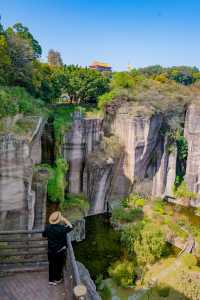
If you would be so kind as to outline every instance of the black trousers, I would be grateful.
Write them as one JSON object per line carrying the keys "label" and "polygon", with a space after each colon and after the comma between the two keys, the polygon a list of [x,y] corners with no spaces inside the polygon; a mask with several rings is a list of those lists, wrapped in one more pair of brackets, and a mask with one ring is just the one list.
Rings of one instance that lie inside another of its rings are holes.
{"label": "black trousers", "polygon": [[62,272],[65,260],[65,251],[67,250],[63,250],[63,251],[55,253],[48,252],[49,270],[49,280],[50,282],[54,281],[58,281],[62,279]]}

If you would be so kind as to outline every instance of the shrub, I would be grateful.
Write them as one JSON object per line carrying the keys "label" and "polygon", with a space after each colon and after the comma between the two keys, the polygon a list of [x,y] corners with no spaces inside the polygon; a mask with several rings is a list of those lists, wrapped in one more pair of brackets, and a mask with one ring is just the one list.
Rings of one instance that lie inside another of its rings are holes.
{"label": "shrub", "polygon": [[1,87],[0,90],[0,118],[8,116],[12,116],[18,114],[16,113],[33,114],[41,114],[41,111],[45,110],[44,109],[44,103],[38,99],[33,98],[24,88],[20,87]]}
{"label": "shrub", "polygon": [[163,200],[159,200],[159,199],[155,201],[153,206],[153,210],[158,213],[160,214],[164,214],[164,208],[165,204]]}
{"label": "shrub", "polygon": [[110,276],[116,281],[116,283],[125,288],[130,287],[128,286],[133,286],[135,281],[135,277],[136,273],[135,272],[135,268],[133,262],[126,260],[122,261],[118,261],[113,264],[109,269],[108,271]]}
{"label": "shrub", "polygon": [[199,216],[200,216],[200,207],[197,207],[195,210],[195,214]]}
{"label": "shrub", "polygon": [[151,264],[153,263],[162,256],[165,251],[166,246],[165,237],[163,233],[156,225],[147,223],[144,227],[140,232],[140,234],[134,243],[134,250],[137,256],[137,260],[140,265]]}
{"label": "shrub", "polygon": [[195,199],[197,198],[197,194],[189,190],[187,183],[185,181],[181,181],[183,182],[177,187],[179,188],[174,187],[174,193],[175,197],[184,199],[188,200],[186,199]]}
{"label": "shrub", "polygon": [[55,141],[55,151],[57,156],[59,156],[61,153],[61,144],[63,143],[63,139],[64,135],[70,127],[72,123],[73,119],[73,114],[77,106],[70,104],[71,105],[66,105],[66,107],[65,108],[61,107],[55,110],[53,116],[54,120],[53,122]]}
{"label": "shrub", "polygon": [[57,158],[56,160],[55,167],[50,169],[50,176],[48,182],[48,196],[50,201],[53,202],[61,203],[64,202],[65,192],[66,183],[65,176],[68,169],[68,166],[64,159],[60,158]]}
{"label": "shrub", "polygon": [[87,200],[84,196],[85,195],[80,195],[68,194],[65,199],[63,203],[62,201],[61,210],[73,208],[78,208],[83,212],[85,213],[89,207],[89,204]]}
{"label": "shrub", "polygon": [[126,198],[123,200],[122,201],[122,205],[125,207],[129,207],[142,208],[145,204],[145,199],[140,196],[139,194],[133,194],[135,193],[131,194]]}
{"label": "shrub", "polygon": [[112,297],[112,292],[110,287],[106,284],[104,284],[103,288],[100,290],[99,291],[100,297],[101,295],[102,300],[110,300]]}
{"label": "shrub", "polygon": [[143,222],[140,222],[136,224],[129,224],[124,227],[123,228],[121,232],[121,240],[122,244],[126,250],[127,250],[129,255],[131,256],[135,255],[134,248],[134,244],[137,239],[139,236],[142,229],[144,225]]}
{"label": "shrub", "polygon": [[134,221],[142,217],[142,210],[139,208],[125,208],[120,206],[113,209],[112,214],[112,221],[115,222],[119,221],[130,222]]}
{"label": "shrub", "polygon": [[181,258],[182,263],[186,266],[190,268],[196,266],[198,261],[197,262],[197,258],[193,255],[189,253],[186,253],[182,255]]}
{"label": "shrub", "polygon": [[167,298],[168,297],[170,292],[170,288],[169,287],[160,285],[161,286],[159,286],[156,288],[158,293],[160,297]]}

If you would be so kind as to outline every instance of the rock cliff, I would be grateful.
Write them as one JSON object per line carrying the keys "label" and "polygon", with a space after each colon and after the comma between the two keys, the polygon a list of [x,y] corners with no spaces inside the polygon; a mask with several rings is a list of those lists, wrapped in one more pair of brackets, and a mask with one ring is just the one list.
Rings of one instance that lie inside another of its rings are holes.
{"label": "rock cliff", "polygon": [[[16,229],[31,229],[34,227],[35,209],[35,203],[38,201],[37,198],[38,193],[33,190],[32,182],[33,178],[33,166],[41,162],[41,136],[44,123],[42,119],[38,117],[33,117],[31,120],[31,124],[29,132],[20,136],[13,133],[2,133],[0,136],[0,230],[7,229],[7,230]],[[27,121],[30,126],[30,118],[27,117]],[[25,122],[26,118],[23,118],[23,122]]]}
{"label": "rock cliff", "polygon": [[83,172],[86,159],[87,155],[96,149],[97,149],[100,139],[102,127],[102,119],[96,119],[82,118],[81,113],[75,113],[74,120],[71,129],[64,135],[64,139],[63,143],[62,152],[65,159],[69,163],[68,182],[68,191],[71,193],[78,194],[82,192],[83,188]]}
{"label": "rock cliff", "polygon": [[[107,201],[118,200],[126,196],[132,191],[137,191],[149,195],[157,196],[172,195],[172,189],[176,174],[176,165],[177,153],[176,146],[173,144],[173,151],[169,150],[169,143],[167,139],[161,135],[161,129],[163,120],[161,114],[155,114],[151,116],[144,116],[131,113],[129,105],[126,104],[118,108],[113,116],[108,111],[104,120],[100,119],[85,119],[76,114],[71,130],[64,135],[63,155],[69,163],[69,192],[77,194],[83,191],[91,203],[90,214],[100,213],[105,210]],[[121,148],[119,153],[113,153],[112,148],[116,148],[111,137],[116,137]],[[110,141],[106,146],[110,150],[104,149],[102,152],[102,143],[105,138]]]}
{"label": "rock cliff", "polygon": [[199,194],[199,196],[197,200],[193,205],[197,205],[200,201],[200,106],[196,104],[193,104],[189,106],[189,107],[186,114],[185,127],[185,137],[188,143],[188,153],[186,169],[185,181],[186,181],[190,190],[198,194]]}

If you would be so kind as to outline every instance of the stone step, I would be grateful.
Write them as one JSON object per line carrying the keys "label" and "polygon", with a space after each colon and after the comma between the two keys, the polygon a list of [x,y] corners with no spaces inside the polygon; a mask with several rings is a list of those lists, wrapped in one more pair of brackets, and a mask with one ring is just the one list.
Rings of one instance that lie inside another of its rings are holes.
{"label": "stone step", "polygon": [[48,261],[44,260],[45,261],[28,263],[21,265],[5,265],[4,267],[0,266],[0,277],[4,277],[10,275],[14,273],[32,272],[36,272],[47,271],[48,269]]}

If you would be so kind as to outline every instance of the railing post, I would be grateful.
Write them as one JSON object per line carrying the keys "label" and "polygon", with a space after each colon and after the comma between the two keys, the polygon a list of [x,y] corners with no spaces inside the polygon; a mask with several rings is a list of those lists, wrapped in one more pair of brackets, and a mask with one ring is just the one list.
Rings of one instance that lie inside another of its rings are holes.
{"label": "railing post", "polygon": [[75,286],[73,290],[75,298],[81,300],[85,300],[86,298],[85,299],[87,292],[87,288],[83,285],[80,284],[80,285]]}

